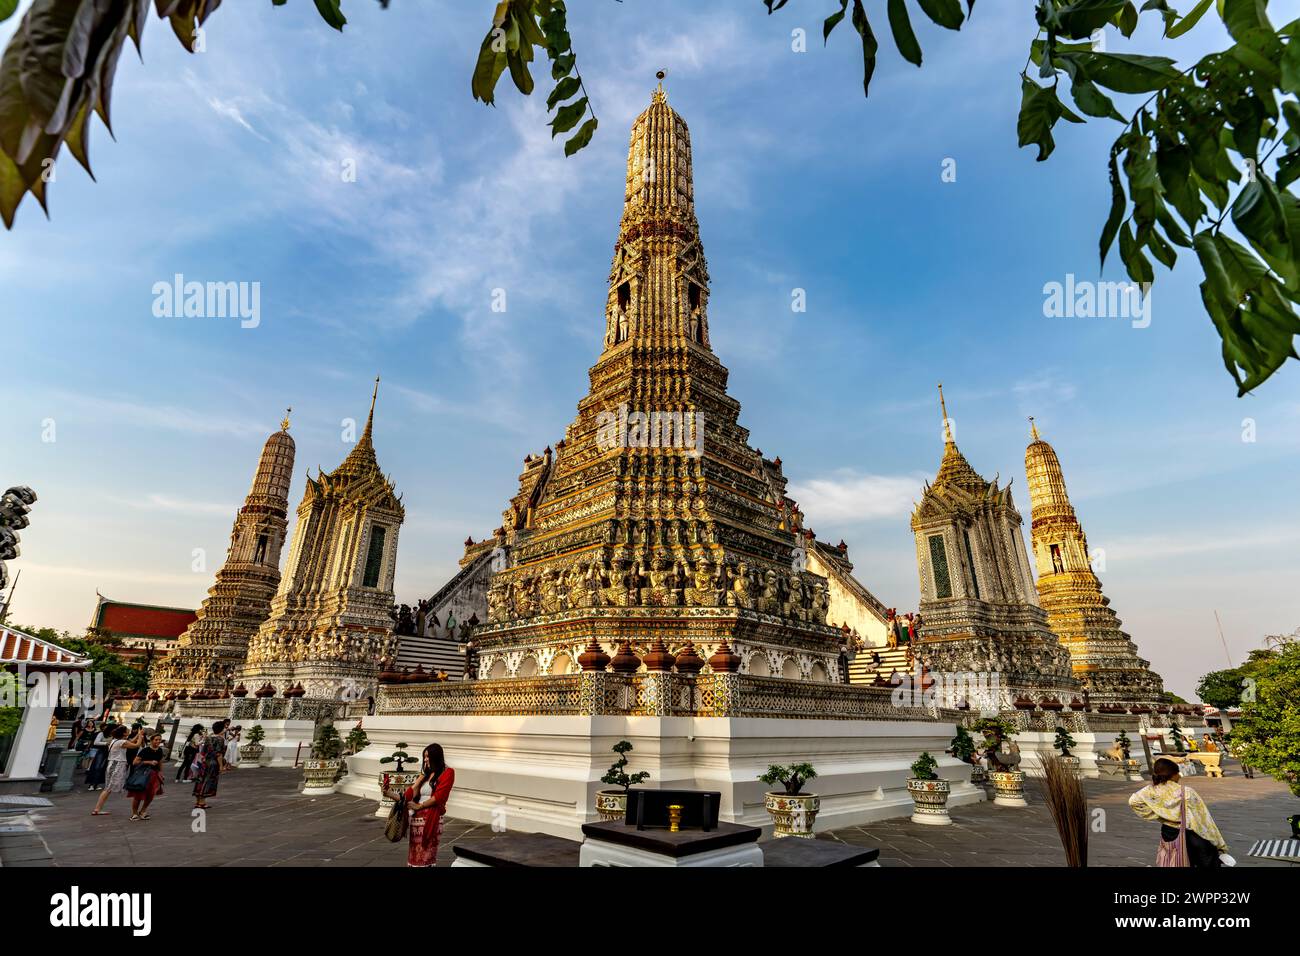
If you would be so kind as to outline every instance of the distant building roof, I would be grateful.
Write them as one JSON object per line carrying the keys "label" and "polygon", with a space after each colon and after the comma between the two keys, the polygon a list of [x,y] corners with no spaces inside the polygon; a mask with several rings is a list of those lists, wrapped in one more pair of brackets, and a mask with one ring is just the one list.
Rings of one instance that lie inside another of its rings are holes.
{"label": "distant building roof", "polygon": [[0,624],[0,664],[49,665],[56,665],[62,668],[80,669],[90,665],[90,659],[53,643]]}
{"label": "distant building roof", "polygon": [[196,618],[196,610],[115,601],[98,594],[98,600],[91,622],[91,626],[107,631],[118,637],[128,638],[177,639]]}

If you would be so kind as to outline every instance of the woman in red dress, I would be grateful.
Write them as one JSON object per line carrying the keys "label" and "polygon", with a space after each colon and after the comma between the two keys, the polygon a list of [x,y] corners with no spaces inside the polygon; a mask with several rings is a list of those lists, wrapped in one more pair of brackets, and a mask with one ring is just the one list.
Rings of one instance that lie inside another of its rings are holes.
{"label": "woman in red dress", "polygon": [[422,773],[412,787],[407,788],[405,795],[410,816],[408,867],[433,867],[435,863],[448,799],[455,779],[454,769],[446,766],[442,747],[434,742],[424,749],[422,757]]}

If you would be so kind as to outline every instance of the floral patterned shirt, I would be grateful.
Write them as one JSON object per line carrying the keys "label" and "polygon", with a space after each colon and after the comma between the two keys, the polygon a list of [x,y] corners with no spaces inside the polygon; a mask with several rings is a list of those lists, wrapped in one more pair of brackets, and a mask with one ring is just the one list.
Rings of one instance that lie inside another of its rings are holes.
{"label": "floral patterned shirt", "polygon": [[1155,820],[1177,827],[1180,821],[1181,804],[1185,793],[1187,827],[1217,847],[1221,853],[1226,853],[1228,848],[1204,801],[1195,790],[1174,781],[1166,781],[1165,783],[1149,785],[1129,797],[1129,804],[1138,816],[1146,820]]}

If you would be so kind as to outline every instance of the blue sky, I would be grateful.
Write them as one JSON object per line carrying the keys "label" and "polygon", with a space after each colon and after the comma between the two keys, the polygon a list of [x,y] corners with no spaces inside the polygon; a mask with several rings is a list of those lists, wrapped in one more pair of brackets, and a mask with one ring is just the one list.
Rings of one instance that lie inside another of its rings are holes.
{"label": "blue sky", "polygon": [[[698,215],[712,276],[711,332],[755,446],[781,458],[811,525],[827,541],[847,540],[860,577],[887,605],[914,608],[919,593],[908,514],[942,452],[935,384],[942,379],[962,451],[984,476],[1008,478],[1028,523],[1023,464],[1030,414],[1056,448],[1091,545],[1107,552],[1103,583],[1126,627],[1174,691],[1188,696],[1201,672],[1227,665],[1213,619],[1218,610],[1233,658],[1300,623],[1295,561],[1300,363],[1241,400],[1220,363],[1218,340],[1200,305],[1194,261],[1157,277],[1150,328],[1115,319],[1044,318],[1044,283],[1097,277],[1096,239],[1110,201],[1103,163],[1115,124],[1059,127],[1057,154],[1041,165],[1015,145],[1015,117],[1032,16],[1024,5],[982,4],[959,35],[917,24],[927,61],[920,71],[902,61],[885,35],[870,99],[861,97],[859,48],[846,23],[823,49],[819,26],[835,3],[798,0],[770,18],[759,3],[572,3],[570,31],[601,126],[591,147],[569,160],[548,136],[543,95],[526,101],[504,80],[496,110],[471,101],[468,77],[493,4],[350,3],[342,36],[299,2],[226,4],[210,19],[206,53],[186,55],[157,20],[145,32],[145,63],[124,54],[114,94],[115,143],[96,128],[91,146],[98,184],[65,158],[51,191],[52,220],[27,201],[14,232],[0,237],[0,314],[9,356],[0,481],[31,484],[41,496],[24,539],[15,620],[78,630],[88,622],[97,591],[121,600],[196,607],[210,585],[264,439],[291,404],[298,452],[294,507],[308,467],[333,468],[347,453],[340,422],[364,416],[374,375],[382,375],[375,444],[408,507],[398,561],[398,600],[429,595],[454,571],[464,537],[490,534],[516,484],[523,457],[562,437],[601,345],[605,287],[621,206],[628,131],[663,68],[670,101],[692,127]],[[154,317],[152,287],[178,273],[192,280],[261,282],[261,323]],[[1210,21],[1170,47],[1181,59],[1223,44]],[[792,29],[808,31],[807,53],[792,51]],[[792,289],[806,289],[807,312],[791,311]],[[207,551],[207,571],[191,571],[193,548]],[[492,290],[506,290],[507,311],[492,312]],[[1161,40],[1146,31],[1134,45],[1147,52]],[[1256,441],[1242,441],[1243,418],[1255,420]],[[944,160],[956,160],[956,182],[941,180]],[[339,175],[345,160],[356,161],[356,183]]]}

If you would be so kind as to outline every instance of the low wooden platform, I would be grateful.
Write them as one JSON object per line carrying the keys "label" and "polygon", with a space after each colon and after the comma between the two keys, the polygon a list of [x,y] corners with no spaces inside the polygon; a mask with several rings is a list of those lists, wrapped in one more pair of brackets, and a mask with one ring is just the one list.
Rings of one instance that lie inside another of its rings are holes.
{"label": "low wooden platform", "polygon": [[760,844],[764,857],[764,867],[857,867],[875,865],[880,853],[878,848],[856,846],[826,839],[808,839],[787,837],[768,841]]}
{"label": "low wooden platform", "polygon": [[578,867],[581,843],[550,835],[535,833],[502,833],[488,839],[455,844],[452,848],[457,859],[482,866],[497,867]]}

